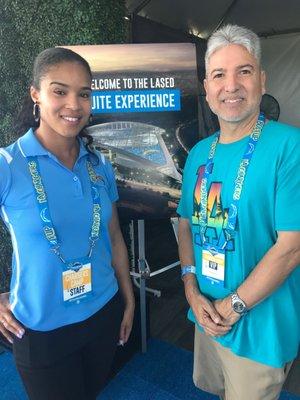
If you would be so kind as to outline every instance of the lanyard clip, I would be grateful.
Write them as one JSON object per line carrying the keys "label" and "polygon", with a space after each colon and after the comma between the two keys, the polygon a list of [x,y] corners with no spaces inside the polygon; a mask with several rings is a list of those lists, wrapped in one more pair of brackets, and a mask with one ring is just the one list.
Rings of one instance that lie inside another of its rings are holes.
{"label": "lanyard clip", "polygon": [[64,264],[66,263],[62,256],[60,252],[60,246],[58,245],[56,246],[51,247],[51,250],[55,253],[53,254],[57,255]]}
{"label": "lanyard clip", "polygon": [[89,259],[91,257],[93,250],[95,246],[96,242],[99,239],[97,238],[95,239],[91,237],[89,238],[90,240],[90,249],[88,255]]}
{"label": "lanyard clip", "polygon": [[227,229],[224,229],[225,241],[222,247],[222,249],[225,249],[229,241],[233,239],[235,234],[235,233],[236,232],[231,230],[231,234]]}

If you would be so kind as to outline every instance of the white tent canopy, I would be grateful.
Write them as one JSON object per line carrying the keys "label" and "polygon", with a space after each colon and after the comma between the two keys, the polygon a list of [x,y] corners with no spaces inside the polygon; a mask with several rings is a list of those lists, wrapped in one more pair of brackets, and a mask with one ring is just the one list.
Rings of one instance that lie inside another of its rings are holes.
{"label": "white tent canopy", "polygon": [[279,119],[284,122],[300,126],[299,108],[300,102],[300,33],[295,33],[271,37],[262,40],[263,66],[267,75],[267,92],[276,98],[280,105],[281,110]]}
{"label": "white tent canopy", "polygon": [[185,33],[205,39],[216,29],[223,24],[232,23],[245,26],[255,31],[262,39],[263,66],[267,74],[267,92],[276,98],[279,103],[281,111],[279,119],[284,122],[300,126],[300,119],[298,115],[298,107],[300,100],[300,0],[240,0],[140,0],[126,0],[129,14],[137,15]]}

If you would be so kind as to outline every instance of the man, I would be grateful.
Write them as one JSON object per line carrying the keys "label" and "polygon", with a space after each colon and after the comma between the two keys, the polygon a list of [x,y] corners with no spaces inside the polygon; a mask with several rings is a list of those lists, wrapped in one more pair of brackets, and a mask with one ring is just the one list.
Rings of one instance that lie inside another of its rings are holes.
{"label": "man", "polygon": [[300,174],[300,129],[265,119],[259,108],[262,96],[265,92],[265,75],[260,66],[260,45],[258,36],[246,28],[233,25],[227,25],[214,33],[209,40],[206,55],[206,76],[204,83],[208,103],[212,111],[218,116],[220,132],[198,143],[190,153],[185,166],[181,200],[178,209],[180,215],[179,232],[179,250],[186,296],[190,306],[189,317],[195,324],[194,382],[199,388],[214,393],[227,400],[277,400],[293,359],[297,356],[300,336],[300,202],[299,178]]}

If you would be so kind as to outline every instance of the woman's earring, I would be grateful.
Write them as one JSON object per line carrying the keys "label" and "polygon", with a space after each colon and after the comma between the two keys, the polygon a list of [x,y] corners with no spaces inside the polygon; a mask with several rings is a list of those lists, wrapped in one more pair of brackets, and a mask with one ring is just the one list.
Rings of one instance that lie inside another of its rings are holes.
{"label": "woman's earring", "polygon": [[34,103],[33,108],[33,115],[35,122],[39,122],[40,118],[40,108],[38,104],[36,103]]}
{"label": "woman's earring", "polygon": [[90,114],[89,121],[89,125],[91,125],[93,121],[93,116],[94,115]]}

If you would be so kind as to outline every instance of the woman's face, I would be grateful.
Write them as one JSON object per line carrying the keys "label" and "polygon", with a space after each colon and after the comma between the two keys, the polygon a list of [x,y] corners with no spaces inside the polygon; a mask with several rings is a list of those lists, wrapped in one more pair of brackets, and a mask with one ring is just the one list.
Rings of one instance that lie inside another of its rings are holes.
{"label": "woman's face", "polygon": [[74,138],[87,125],[91,110],[91,78],[86,69],[80,64],[76,62],[62,62],[62,63],[52,66],[41,80],[39,90],[31,86],[31,98],[40,106],[40,126],[38,129],[40,135],[44,136],[55,135],[62,136],[66,138]]}

